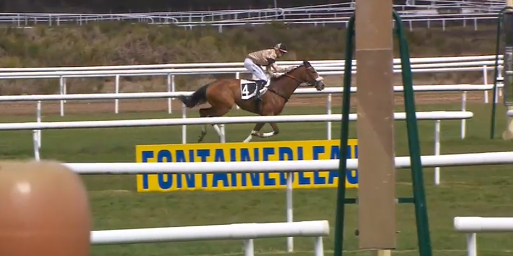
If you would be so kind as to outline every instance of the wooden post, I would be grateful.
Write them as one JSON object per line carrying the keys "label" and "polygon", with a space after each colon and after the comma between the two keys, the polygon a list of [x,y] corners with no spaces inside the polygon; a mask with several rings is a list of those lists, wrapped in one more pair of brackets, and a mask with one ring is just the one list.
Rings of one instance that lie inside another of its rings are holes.
{"label": "wooden post", "polygon": [[394,147],[393,84],[393,51],[392,0],[356,0],[355,28],[356,32],[357,86],[357,135],[359,147],[359,184],[358,195],[359,217],[359,248],[374,250],[375,255],[385,256],[391,254],[390,250],[396,248],[395,206],[395,167],[394,163],[395,151]]}

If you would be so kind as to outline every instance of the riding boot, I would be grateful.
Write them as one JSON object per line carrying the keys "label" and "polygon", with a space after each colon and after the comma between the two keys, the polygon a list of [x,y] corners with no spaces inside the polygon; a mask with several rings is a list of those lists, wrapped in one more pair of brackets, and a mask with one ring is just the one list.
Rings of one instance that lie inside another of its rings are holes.
{"label": "riding boot", "polygon": [[267,82],[268,81],[262,80],[258,80],[257,82],[257,86],[256,99],[259,101],[261,101],[261,92],[260,92],[263,88]]}

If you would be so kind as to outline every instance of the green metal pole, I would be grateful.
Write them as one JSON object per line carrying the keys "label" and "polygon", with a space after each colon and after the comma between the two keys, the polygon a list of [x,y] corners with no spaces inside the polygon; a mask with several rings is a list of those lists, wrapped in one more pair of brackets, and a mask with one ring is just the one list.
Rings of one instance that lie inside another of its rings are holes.
{"label": "green metal pole", "polygon": [[404,96],[406,115],[407,132],[411,165],[411,169],[416,221],[419,250],[420,256],[431,256],[432,252],[429,229],[426,199],[424,188],[420,148],[414,96],[412,75],[410,59],[408,45],[401,19],[397,13],[393,10],[393,16],[395,20],[396,32],[399,39],[399,45],[404,92]]}
{"label": "green metal pole", "polygon": [[342,109],[342,117],[340,141],[340,155],[338,175],[337,200],[336,203],[335,237],[334,256],[342,256],[343,250],[343,237],[344,228],[343,230],[345,211],[345,198],[346,186],[345,186],[347,166],[347,156],[349,132],[349,119],[350,105],[351,89],[352,67],[352,63],[354,47],[354,25],[355,17],[354,12],[348,23],[346,35],[346,45],[345,58],[344,79],[343,100]]}
{"label": "green metal pole", "polygon": [[494,78],[493,95],[491,119],[490,134],[490,139],[494,139],[496,120],[496,116],[497,86],[497,82],[499,59],[500,44],[501,38],[501,34],[503,15],[507,10],[513,10],[513,7],[507,6],[506,6],[499,12],[497,22],[498,22],[497,26],[496,41],[495,62],[494,71]]}

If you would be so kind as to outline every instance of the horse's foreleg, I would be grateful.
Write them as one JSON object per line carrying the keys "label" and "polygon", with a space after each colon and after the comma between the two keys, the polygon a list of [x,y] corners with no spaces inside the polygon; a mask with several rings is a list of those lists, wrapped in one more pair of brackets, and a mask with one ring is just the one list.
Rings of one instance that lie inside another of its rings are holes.
{"label": "horse's foreleg", "polygon": [[266,123],[257,123],[254,128],[251,132],[249,136],[243,141],[245,143],[250,142],[254,135],[255,136],[261,137],[260,130],[265,124]]}
{"label": "horse's foreleg", "polygon": [[261,137],[264,138],[272,137],[273,136],[279,134],[279,129],[276,123],[270,123],[271,126],[273,130],[272,132],[268,132],[261,134]]}
{"label": "horse's foreleg", "polygon": [[279,133],[279,129],[276,123],[270,123],[271,126],[273,130],[272,132],[260,133],[256,135],[260,137],[263,138],[268,138],[278,134]]}

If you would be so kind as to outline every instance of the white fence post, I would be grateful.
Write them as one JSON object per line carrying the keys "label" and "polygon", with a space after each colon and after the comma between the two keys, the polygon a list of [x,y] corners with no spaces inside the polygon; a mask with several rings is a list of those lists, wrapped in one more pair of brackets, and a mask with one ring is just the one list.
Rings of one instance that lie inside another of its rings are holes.
{"label": "white fence post", "polygon": [[[235,74],[235,78],[238,79],[240,79],[240,72],[236,72]],[[237,105],[236,104],[236,109],[240,109],[241,108]]]}
{"label": "white fence post", "polygon": [[[186,125],[182,125],[182,144],[187,144],[187,127]],[[186,108],[185,104],[182,103],[182,118],[185,119],[186,119]]]}
{"label": "white fence post", "polygon": [[[332,95],[333,94],[329,93],[327,99],[327,114],[330,115],[332,114]],[[327,122],[327,140],[331,140],[332,136],[332,124],[331,122]]]}
{"label": "white fence post", "polygon": [[[167,75],[167,92],[171,92],[172,90],[171,86],[172,87],[171,75],[169,72]],[[172,112],[172,103],[171,99],[173,98],[169,97],[167,101],[168,101],[168,114],[171,114]]]}
{"label": "white fence post", "polygon": [[[120,93],[120,77],[121,76],[117,75],[115,77],[115,93],[118,94]],[[119,112],[119,100],[117,97],[115,100],[115,114],[118,114]]]}
{"label": "white fence post", "polygon": [[[60,93],[63,97],[66,93],[66,89],[65,78],[62,76],[60,76],[59,81],[60,89]],[[60,116],[64,116],[64,106],[65,100],[60,100]]]}
{"label": "white fence post", "polygon": [[[466,120],[463,120],[462,118],[461,123],[461,132],[460,130],[461,136],[460,134],[462,141],[466,136]],[[461,107],[461,111],[463,112],[466,111],[466,99],[467,93],[465,90],[462,95]]]}
{"label": "white fence post", "polygon": [[453,226],[456,231],[466,233],[467,251],[467,256],[477,256],[477,233],[492,233],[509,232],[513,232],[513,217],[455,217],[453,220]]}
{"label": "white fence post", "polygon": [[[441,122],[440,120],[436,120],[435,123],[435,140],[434,151],[434,155],[440,155],[440,136],[441,126]],[[440,183],[440,167],[435,167],[434,179],[434,183],[435,185],[439,185]]]}
{"label": "white fence post", "polygon": [[[488,85],[488,74],[487,65],[484,65],[483,68],[483,81],[484,85]],[[484,93],[484,103],[487,104],[489,102],[488,97],[488,90],[485,90]]]}

